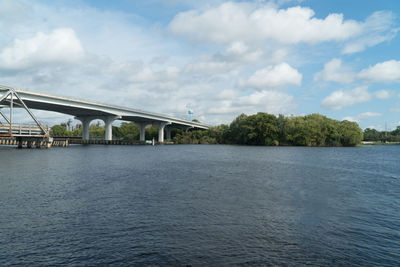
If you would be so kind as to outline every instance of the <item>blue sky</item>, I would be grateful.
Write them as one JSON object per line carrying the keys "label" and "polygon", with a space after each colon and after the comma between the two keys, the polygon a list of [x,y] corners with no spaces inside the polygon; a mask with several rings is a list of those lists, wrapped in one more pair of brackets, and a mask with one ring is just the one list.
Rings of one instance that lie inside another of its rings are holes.
{"label": "blue sky", "polygon": [[[400,1],[326,1],[315,0],[293,1],[287,0],[265,1],[204,1],[180,0],[116,1],[98,0],[48,1],[0,0],[0,84],[31,90],[76,97],[178,116],[186,118],[188,109],[193,109],[195,118],[210,124],[228,123],[241,113],[269,112],[274,114],[299,115],[318,113],[340,120],[346,119],[358,122],[362,128],[373,127],[381,130],[386,127],[393,129],[400,124],[400,50],[399,29]],[[38,111],[37,116],[48,124],[64,122],[68,116]]]}

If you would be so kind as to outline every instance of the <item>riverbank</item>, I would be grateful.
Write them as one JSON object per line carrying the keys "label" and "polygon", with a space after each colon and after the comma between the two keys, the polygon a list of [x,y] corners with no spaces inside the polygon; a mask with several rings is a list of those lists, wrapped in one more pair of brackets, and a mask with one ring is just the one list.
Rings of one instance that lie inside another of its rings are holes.
{"label": "riverbank", "polygon": [[373,141],[362,141],[361,144],[361,146],[369,146],[386,145],[400,145],[400,142],[389,142]]}

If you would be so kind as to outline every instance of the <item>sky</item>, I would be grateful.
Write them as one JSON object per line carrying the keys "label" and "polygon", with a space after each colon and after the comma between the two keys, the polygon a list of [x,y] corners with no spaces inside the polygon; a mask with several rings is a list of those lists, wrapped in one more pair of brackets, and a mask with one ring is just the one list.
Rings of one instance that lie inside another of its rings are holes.
{"label": "sky", "polygon": [[[251,114],[262,112],[289,116],[318,113],[335,119],[357,121],[362,128],[395,129],[400,123],[400,19],[400,1],[394,0],[377,1],[373,0],[294,0],[256,1],[132,0],[64,0],[39,0],[35,1],[13,0],[0,0],[0,84],[28,90],[78,98],[188,118],[188,109],[194,111],[192,117],[211,125],[229,123],[241,113]],[[62,123],[72,117],[56,113],[34,111],[41,121],[48,124]]]}

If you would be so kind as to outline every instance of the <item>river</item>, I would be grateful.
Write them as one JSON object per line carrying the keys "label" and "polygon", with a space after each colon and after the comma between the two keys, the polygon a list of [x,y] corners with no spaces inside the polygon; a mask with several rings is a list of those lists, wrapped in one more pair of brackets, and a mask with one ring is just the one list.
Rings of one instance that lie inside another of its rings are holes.
{"label": "river", "polygon": [[76,145],[68,148],[34,149],[18,149],[0,146],[0,265],[53,266],[147,265],[166,266],[284,265],[400,266],[400,146],[383,146],[348,148],[258,147],[206,145],[128,146]]}

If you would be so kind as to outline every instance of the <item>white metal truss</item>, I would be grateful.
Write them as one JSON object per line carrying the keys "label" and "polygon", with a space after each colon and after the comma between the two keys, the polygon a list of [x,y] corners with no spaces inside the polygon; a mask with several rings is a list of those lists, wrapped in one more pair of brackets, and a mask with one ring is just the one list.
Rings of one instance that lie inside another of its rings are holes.
{"label": "white metal truss", "polygon": [[[48,129],[41,124],[30,110],[18,94],[14,89],[15,88],[1,86],[1,89],[8,89],[0,98],[0,102],[6,103],[5,107],[9,107],[10,111],[9,117],[0,109],[0,115],[6,120],[6,124],[0,123],[0,136],[19,137],[48,137],[49,133]],[[13,123],[13,114],[15,106],[18,106],[18,108],[23,108],[29,115],[32,118],[36,125],[27,125],[17,124]]]}

